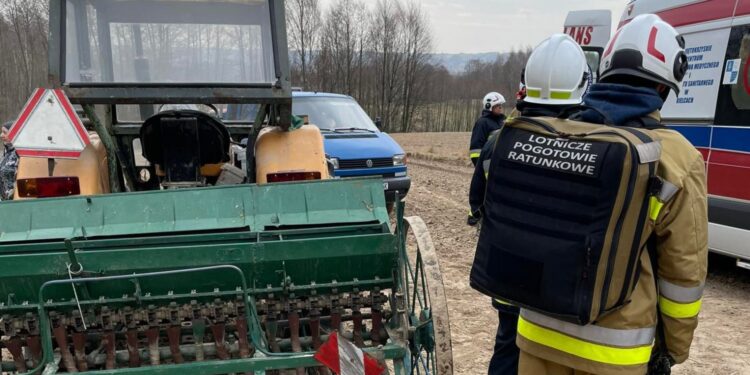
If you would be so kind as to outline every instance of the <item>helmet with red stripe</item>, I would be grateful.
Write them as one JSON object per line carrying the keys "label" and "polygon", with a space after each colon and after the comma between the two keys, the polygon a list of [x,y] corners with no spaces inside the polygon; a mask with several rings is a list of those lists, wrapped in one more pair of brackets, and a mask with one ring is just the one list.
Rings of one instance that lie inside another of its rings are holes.
{"label": "helmet with red stripe", "polygon": [[[652,83],[665,85],[679,94],[679,86],[686,73],[688,66],[684,38],[670,25],[654,14],[644,14],[638,16],[618,30],[605,49],[602,59],[600,82],[635,82],[644,80]],[[668,90],[663,90],[663,97],[667,98]]]}

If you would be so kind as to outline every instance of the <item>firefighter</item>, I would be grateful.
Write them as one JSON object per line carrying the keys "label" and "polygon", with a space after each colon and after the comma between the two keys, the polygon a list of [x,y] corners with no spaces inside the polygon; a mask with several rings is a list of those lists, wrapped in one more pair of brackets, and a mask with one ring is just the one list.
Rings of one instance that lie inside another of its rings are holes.
{"label": "firefighter", "polygon": [[0,127],[0,141],[2,144],[3,152],[0,156],[0,201],[12,199],[14,194],[17,171],[19,159],[17,154],[8,136],[10,127],[13,123],[6,123]]}
{"label": "firefighter", "polygon": [[491,92],[486,95],[483,100],[483,108],[481,116],[476,122],[473,128],[470,144],[470,149],[469,153],[472,163],[476,166],[479,155],[486,142],[491,132],[495,130],[500,129],[505,120],[502,105],[506,102],[504,97],[500,94],[496,92]]}
{"label": "firefighter", "polygon": [[[583,50],[569,35],[560,33],[553,35],[538,45],[529,57],[522,79],[516,110],[522,116],[528,117],[547,116],[557,116],[562,112],[581,103],[582,97],[589,85],[589,70]],[[499,323],[495,342],[494,353],[489,365],[489,375],[504,375],[517,374],[519,350],[516,344],[516,328],[519,312],[518,308],[498,300],[493,300],[493,306],[498,309]],[[469,202],[470,201],[472,216],[477,222],[470,221],[469,224],[476,224],[482,216],[482,212],[486,183],[486,177],[489,171],[495,140],[501,130],[495,130],[483,148],[471,182]],[[552,87],[570,92],[570,97],[566,99],[526,97],[526,82],[537,88]],[[557,78],[561,75],[555,75],[546,67],[549,61],[559,61],[559,68],[570,74],[574,74],[580,77],[573,87],[563,87],[565,83]]]}
{"label": "firefighter", "polygon": [[[603,54],[600,83],[594,85],[584,100],[589,109],[572,118],[581,121],[619,126],[639,126],[647,129],[661,140],[662,151],[656,174],[664,179],[651,198],[648,215],[654,231],[638,263],[640,268],[630,302],[585,327],[522,309],[519,320],[517,342],[521,351],[519,374],[579,375],[584,374],[618,374],[623,375],[668,374],[672,366],[687,360],[698,318],[707,268],[707,199],[704,161],[700,153],[683,137],[675,131],[660,127],[660,110],[670,91],[679,94],[679,87],[687,69],[684,40],[675,29],[654,14],[640,15],[621,28],[609,43]],[[553,70],[558,62],[552,60],[548,67]]]}
{"label": "firefighter", "polygon": [[[502,106],[505,102],[505,98],[500,94],[496,92],[491,92],[486,95],[483,100],[483,108],[481,116],[476,122],[473,128],[470,143],[470,147],[469,156],[475,168],[483,147],[484,147],[491,133],[501,128],[506,119]],[[468,224],[474,226],[479,222],[480,217],[473,215],[474,211],[470,209],[467,221]]]}

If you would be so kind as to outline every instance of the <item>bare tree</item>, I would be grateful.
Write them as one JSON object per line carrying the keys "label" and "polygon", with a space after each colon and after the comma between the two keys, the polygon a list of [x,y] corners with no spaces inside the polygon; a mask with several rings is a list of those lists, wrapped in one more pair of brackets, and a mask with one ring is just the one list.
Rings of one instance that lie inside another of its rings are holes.
{"label": "bare tree", "polygon": [[303,87],[307,87],[308,83],[308,69],[318,44],[318,33],[321,23],[321,13],[319,0],[287,0],[286,5],[287,27],[289,38],[289,44],[298,56],[301,67],[301,78]]}
{"label": "bare tree", "polygon": [[404,12],[402,33],[403,31],[405,40],[404,51],[405,57],[403,80],[403,107],[401,123],[401,131],[406,133],[410,129],[416,105],[420,102],[426,88],[425,81],[425,71],[432,46],[432,39],[428,21],[420,3],[410,2]]}
{"label": "bare tree", "polygon": [[0,61],[0,85],[3,89],[3,93],[0,97],[0,120],[13,119],[34,88],[46,85],[47,79],[47,24],[48,5],[45,0],[5,0],[0,3]]}

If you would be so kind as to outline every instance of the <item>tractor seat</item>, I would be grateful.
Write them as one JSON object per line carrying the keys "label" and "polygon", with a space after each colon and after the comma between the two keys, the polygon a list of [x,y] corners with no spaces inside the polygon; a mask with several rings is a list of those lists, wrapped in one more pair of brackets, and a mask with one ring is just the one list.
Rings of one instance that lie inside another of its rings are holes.
{"label": "tractor seat", "polygon": [[[220,169],[220,165],[229,161],[230,135],[223,123],[208,114],[193,110],[177,110],[162,112],[147,119],[141,128],[140,133],[143,155],[152,165],[156,165],[158,170],[164,171],[164,182],[168,184],[182,184],[186,186],[200,186],[205,176],[201,171],[216,170]],[[219,168],[210,168],[218,164]]]}

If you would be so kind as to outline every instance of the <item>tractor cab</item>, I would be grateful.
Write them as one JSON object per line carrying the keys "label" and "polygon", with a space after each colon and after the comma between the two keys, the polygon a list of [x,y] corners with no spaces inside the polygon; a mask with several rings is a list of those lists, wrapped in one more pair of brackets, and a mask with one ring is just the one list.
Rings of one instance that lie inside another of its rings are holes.
{"label": "tractor cab", "polygon": [[[278,181],[328,178],[328,171],[321,136],[315,127],[298,124],[292,133],[291,91],[288,62],[283,4],[266,0],[56,0],[51,3],[50,29],[62,31],[52,34],[49,60],[52,85],[62,88],[71,102],[82,106],[90,131],[100,138],[108,166],[101,175],[103,191],[85,191],[89,194],[124,191],[139,191],[212,186],[248,182]],[[245,104],[257,109],[252,119],[224,120],[232,104]],[[272,165],[257,166],[256,149],[264,149],[263,160],[280,160]],[[34,173],[46,173],[46,168],[36,168]],[[304,150],[305,154],[294,153],[288,150]]]}

